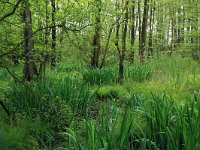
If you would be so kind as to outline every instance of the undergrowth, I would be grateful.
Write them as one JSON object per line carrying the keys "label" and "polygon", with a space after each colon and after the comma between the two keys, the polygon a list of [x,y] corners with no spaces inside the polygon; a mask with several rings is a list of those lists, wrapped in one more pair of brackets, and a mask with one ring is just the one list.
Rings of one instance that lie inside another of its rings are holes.
{"label": "undergrowth", "polygon": [[124,85],[118,85],[117,81],[118,77],[118,71],[117,66],[113,65],[100,69],[91,69],[81,65],[66,63],[60,64],[57,69],[47,70],[46,77],[42,80],[36,79],[29,83],[21,84],[11,79],[9,73],[4,70],[0,70],[0,93],[1,97],[10,111],[11,115],[7,116],[3,110],[0,111],[2,121],[0,128],[0,149],[18,149],[22,150],[31,149],[88,149],[92,150],[101,149],[115,150],[120,149],[160,149],[164,150],[181,149],[200,149],[200,113],[200,77],[200,70],[199,66],[196,62],[189,58],[161,56],[159,59],[154,59],[147,64],[141,65],[136,63],[131,65],[125,65],[124,80]]}

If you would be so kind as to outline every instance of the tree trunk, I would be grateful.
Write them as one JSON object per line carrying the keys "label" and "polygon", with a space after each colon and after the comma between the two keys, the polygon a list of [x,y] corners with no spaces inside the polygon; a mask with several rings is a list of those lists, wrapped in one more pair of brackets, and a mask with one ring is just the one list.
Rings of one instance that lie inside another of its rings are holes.
{"label": "tree trunk", "polygon": [[117,49],[119,56],[120,54],[119,41],[119,37],[120,23],[119,24],[120,17],[118,12],[119,10],[119,5],[118,0],[116,0],[116,10],[117,14],[116,19],[116,32],[115,39],[116,37],[115,41],[115,45]]}
{"label": "tree trunk", "polygon": [[108,37],[106,44],[104,54],[103,52],[103,57],[100,67],[101,69],[104,65],[105,67],[106,61],[106,55],[107,57],[108,48],[111,36],[113,28],[113,27],[115,24],[111,26],[109,30]]}
{"label": "tree trunk", "polygon": [[141,38],[141,43],[140,47],[141,45],[140,49],[141,53],[140,51],[140,63],[143,64],[144,62],[144,54],[145,50],[146,38],[147,28],[148,14],[148,0],[145,0],[144,3],[143,19],[142,25]]}
{"label": "tree trunk", "polygon": [[135,32],[136,28],[135,23],[135,1],[133,0],[132,5],[131,20],[131,24],[132,22],[131,27],[131,50],[130,59],[130,63],[134,63],[135,59],[134,61],[135,57],[135,52],[134,48],[135,38]]}
{"label": "tree trunk", "polygon": [[127,29],[128,23],[128,6],[129,2],[130,1],[126,0],[125,5],[125,7],[124,11],[125,9],[124,17],[123,21],[124,19],[122,34],[122,48],[121,52],[119,56],[119,83],[122,84],[123,84],[124,74],[124,61],[125,59],[126,45]]}
{"label": "tree trunk", "polygon": [[141,0],[138,0],[138,26],[139,40],[139,44],[138,42],[139,48],[138,46],[139,57],[141,54],[141,30],[142,32],[141,25]]}
{"label": "tree trunk", "polygon": [[150,28],[149,26],[150,30],[149,33],[148,48],[148,58],[151,58],[153,55],[153,30],[154,20],[155,8],[155,4],[154,0],[151,0],[151,4],[150,15]]}
{"label": "tree trunk", "polygon": [[22,4],[24,5],[24,10],[22,14],[22,18],[25,24],[24,29],[24,40],[25,38],[24,45],[24,54],[25,58],[24,73],[24,80],[28,81],[32,81],[31,80],[35,74],[37,74],[36,66],[35,65],[33,61],[32,55],[32,51],[34,47],[32,31],[32,20],[30,8],[30,5],[28,1],[26,1]]}
{"label": "tree trunk", "polygon": [[[49,34],[49,29],[47,28],[45,28],[44,38],[45,48],[44,46],[45,50],[45,51],[41,53],[41,56],[42,60],[40,60],[40,64],[39,71],[40,77],[41,79],[45,78],[46,64],[49,60],[49,54],[47,53],[48,49],[48,42],[49,44],[48,40]],[[45,0],[45,26],[48,27],[48,22],[49,18],[48,11],[48,4],[49,4],[48,0]]]}
{"label": "tree trunk", "polygon": [[56,67],[56,32],[55,19],[56,9],[55,0],[51,0],[52,14],[52,24],[54,27],[52,29],[52,54],[51,63],[51,67]]}
{"label": "tree trunk", "polygon": [[95,29],[95,35],[94,35],[92,44],[93,48],[93,52],[91,62],[91,68],[98,68],[99,66],[99,60],[100,48],[101,48],[100,44],[100,40],[101,24],[100,14],[101,12],[101,0],[96,0],[96,4],[98,11],[97,9],[96,19],[95,17],[96,22]]}

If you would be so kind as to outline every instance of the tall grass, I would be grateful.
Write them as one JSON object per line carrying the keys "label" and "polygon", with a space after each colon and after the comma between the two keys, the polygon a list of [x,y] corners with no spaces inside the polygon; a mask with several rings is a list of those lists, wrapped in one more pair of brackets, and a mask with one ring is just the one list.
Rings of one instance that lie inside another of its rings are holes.
{"label": "tall grass", "polygon": [[183,58],[180,56],[172,56],[170,57],[166,55],[164,55],[157,59],[154,59],[150,64],[154,75],[154,79],[163,78],[164,80],[168,80],[176,86],[184,83],[189,75],[194,75],[198,74],[200,70],[199,65],[199,64],[192,59],[190,58]]}
{"label": "tall grass", "polygon": [[[46,80],[42,81],[39,80],[28,83],[28,88],[23,85],[15,84],[10,88],[6,88],[2,85],[4,96],[12,114],[17,113],[16,117],[22,118],[27,116],[26,114],[31,115],[30,122],[36,120],[38,115],[43,124],[50,124],[51,136],[52,141],[48,142],[47,138],[42,138],[43,135],[38,137],[39,143],[44,144],[47,150],[49,145],[49,149],[62,145],[61,149],[88,149],[94,150],[98,149],[111,150],[127,150],[132,149],[147,150],[145,149],[153,150],[157,149],[166,150],[177,150],[181,149],[192,150],[200,149],[200,101],[198,93],[199,87],[198,80],[198,66],[195,62],[188,58],[171,57],[163,56],[159,60],[154,60],[148,65],[136,65],[126,66],[124,74],[125,79],[130,85],[129,89],[116,85],[108,85],[116,83],[118,71],[115,67],[109,67],[101,69],[94,69],[92,70],[81,68],[81,66],[66,64],[52,71],[48,71]],[[197,92],[195,96],[187,99],[188,100],[184,105],[177,102],[172,98],[166,94],[159,94],[164,91],[181,92],[182,88],[176,91],[172,85],[179,86],[185,83],[187,78],[191,87],[187,88]],[[158,95],[149,95],[145,97],[141,95],[132,95],[131,88],[133,87],[142,91],[151,93],[154,89]],[[92,85],[104,85],[95,92],[91,92],[96,88]],[[8,76],[6,72],[2,72],[1,80]],[[31,134],[27,129],[28,135],[38,135],[44,133]],[[67,130],[64,134],[60,134],[66,126]],[[25,131],[24,127],[20,127],[21,131]],[[67,138],[63,144],[63,137]],[[152,80],[149,82],[143,82],[147,80]],[[38,141],[35,140],[37,147]]]}
{"label": "tall grass", "polygon": [[200,124],[200,102],[198,98],[194,97],[193,101],[190,104],[182,106],[183,105],[179,105],[164,94],[165,95],[159,96],[155,96],[154,95],[153,100],[149,101],[148,106],[145,110],[146,122],[147,125],[144,131],[144,132],[149,140],[156,144],[159,149],[163,149],[163,150],[167,149],[171,150],[172,149],[199,149],[200,143],[200,134],[199,130]]}
{"label": "tall grass", "polygon": [[[110,130],[108,119],[105,119],[106,115],[102,116],[104,121],[96,122],[89,120],[88,119],[85,123],[84,137],[80,136],[79,133],[74,131],[73,128],[68,128],[65,134],[67,138],[68,144],[67,149],[89,149],[93,150],[102,149],[108,150],[127,149],[139,149],[143,150],[150,149],[172,150],[187,149],[187,150],[194,149],[200,149],[200,100],[196,97],[190,104],[182,106],[174,102],[170,97],[164,94],[160,96],[154,96],[150,99],[143,99],[143,103],[140,97],[136,97],[132,100],[136,102],[130,107],[135,107],[132,109],[127,109],[122,115],[118,114],[113,117],[112,127]],[[141,117],[136,117],[139,115]]]}
{"label": "tall grass", "polygon": [[82,72],[84,81],[87,83],[91,84],[89,85],[93,85],[97,84],[95,85],[107,84],[114,83],[116,80],[116,76],[115,69],[113,68],[104,68],[100,69],[96,68],[98,69],[93,69],[91,70],[87,69]]}
{"label": "tall grass", "polygon": [[[129,111],[126,111],[122,120],[120,119],[122,121],[120,126],[118,126],[117,121],[119,120],[114,121],[112,125],[112,130],[109,130],[108,124],[109,126],[108,119],[103,118],[108,116],[105,116],[101,119],[105,121],[106,122],[100,122],[104,124],[99,125],[93,121],[89,120],[85,122],[85,135],[83,139],[81,139],[77,133],[72,130],[73,129],[68,128],[65,134],[67,138],[68,142],[67,141],[68,145],[67,148],[80,150],[81,149],[88,149],[92,150],[103,149],[107,150],[112,149],[126,149],[130,148],[129,141],[129,136],[131,135],[132,117]],[[98,127],[100,126],[101,128]]]}
{"label": "tall grass", "polygon": [[88,106],[92,98],[92,94],[87,86],[86,86],[79,82],[68,77],[67,77],[55,80],[53,80],[39,81],[30,83],[28,89],[22,85],[14,85],[13,88],[8,91],[7,90],[6,96],[12,104],[10,105],[15,107],[18,111],[23,111],[31,113],[32,110],[42,110],[43,106],[48,104],[50,105],[53,100],[57,98],[61,99],[65,104],[70,106],[74,111],[78,111],[78,113],[83,114],[85,114]]}
{"label": "tall grass", "polygon": [[[88,69],[83,71],[83,78],[85,82],[91,84],[89,85],[94,85],[109,84],[116,83],[116,82],[118,78],[118,69],[115,67],[108,67],[110,68],[106,68],[89,70]],[[124,76],[125,80],[129,80],[137,82],[142,82],[151,78],[152,73],[151,69],[148,65],[142,66],[135,64],[136,65],[126,66],[124,72]]]}
{"label": "tall grass", "polygon": [[127,66],[125,70],[125,79],[127,80],[131,80],[137,82],[141,82],[147,80],[149,80],[151,78],[152,74],[151,67],[147,65],[142,66],[138,64],[134,64],[134,65]]}

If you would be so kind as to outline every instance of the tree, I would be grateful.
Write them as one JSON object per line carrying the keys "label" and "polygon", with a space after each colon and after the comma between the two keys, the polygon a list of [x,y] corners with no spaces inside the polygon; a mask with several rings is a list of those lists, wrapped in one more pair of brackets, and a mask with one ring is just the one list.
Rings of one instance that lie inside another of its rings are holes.
{"label": "tree", "polygon": [[148,9],[149,6],[148,5],[148,0],[144,0],[144,4],[143,19],[142,24],[141,35],[140,48],[139,46],[140,54],[140,61],[142,65],[144,62],[144,55],[146,40],[147,28],[148,14],[149,7]]}
{"label": "tree", "polygon": [[100,67],[101,69],[104,65],[105,67],[106,62],[106,58],[108,50],[108,47],[110,42],[111,36],[113,29],[113,28],[115,24],[114,24],[112,25],[111,26],[109,30],[108,35],[108,36],[105,48],[103,55],[103,56]]}
{"label": "tree", "polygon": [[151,0],[150,14],[149,27],[149,32],[148,47],[148,58],[152,57],[153,55],[153,28],[154,24],[155,20],[154,22],[155,18],[155,1],[153,0]]}
{"label": "tree", "polygon": [[[31,80],[34,75],[44,73],[47,62],[49,61],[52,67],[56,67],[59,56],[77,58],[81,61],[86,63],[91,68],[101,68],[109,64],[111,56],[113,64],[118,62],[119,72],[118,80],[123,80],[124,63],[128,58],[131,64],[139,60],[143,65],[146,57],[151,58],[157,50],[157,54],[175,52],[181,54],[190,55],[197,60],[199,59],[200,35],[198,30],[199,24],[199,5],[198,0],[179,0],[175,1],[169,0],[162,1],[148,0],[134,0],[130,1],[126,0],[107,1],[97,0],[72,1],[58,0],[31,1],[23,0],[0,1],[0,9],[3,13],[0,17],[0,30],[1,34],[0,39],[1,43],[0,56],[10,61],[14,65],[25,61],[24,74],[25,80]],[[20,25],[19,15],[23,8],[23,18],[24,26]],[[24,51],[24,57],[21,56]],[[38,65],[38,74],[36,67]]]}
{"label": "tree", "polygon": [[51,0],[52,14],[51,12],[52,16],[52,24],[54,27],[52,29],[52,34],[51,32],[52,36],[52,52],[51,65],[52,67],[56,67],[56,24],[55,20],[56,10],[55,0]]}
{"label": "tree", "polygon": [[101,24],[101,0],[96,0],[95,3],[97,10],[96,14],[95,15],[95,33],[93,37],[93,41],[92,43],[93,49],[91,63],[91,68],[95,68],[99,67],[99,57],[101,48],[100,41]]}
{"label": "tree", "polygon": [[33,52],[34,44],[33,40],[32,23],[32,18],[31,14],[30,5],[29,1],[23,1],[23,7],[22,18],[25,24],[24,29],[24,54],[25,58],[24,73],[24,79],[27,81],[31,81],[34,75],[38,74],[37,73],[36,67],[33,60]]}
{"label": "tree", "polygon": [[[41,52],[41,57],[39,71],[38,71],[40,75],[41,78],[44,78],[45,77],[46,65],[49,60],[48,46],[49,42],[48,38],[49,36],[49,28],[45,28],[44,39],[45,51],[43,52]],[[48,27],[49,25],[49,20],[48,7],[49,1],[47,0],[45,0],[45,26]]]}
{"label": "tree", "polygon": [[135,9],[135,0],[133,0],[132,3],[131,19],[131,47],[130,62],[133,63],[134,63],[135,54],[134,45],[135,41],[136,29],[135,20],[136,22]]}
{"label": "tree", "polygon": [[[115,44],[118,50],[119,64],[119,77],[118,79],[120,84],[123,84],[124,74],[124,62],[125,58],[126,46],[127,30],[128,26],[128,8],[129,2],[130,1],[126,0],[124,6],[124,11],[121,12],[125,14],[123,16],[122,33],[122,46],[121,51],[118,44],[119,40],[119,20],[117,23],[117,27],[116,31],[117,29],[116,38],[116,42]],[[119,5],[117,3],[117,9]],[[119,18],[119,15],[118,16]]]}

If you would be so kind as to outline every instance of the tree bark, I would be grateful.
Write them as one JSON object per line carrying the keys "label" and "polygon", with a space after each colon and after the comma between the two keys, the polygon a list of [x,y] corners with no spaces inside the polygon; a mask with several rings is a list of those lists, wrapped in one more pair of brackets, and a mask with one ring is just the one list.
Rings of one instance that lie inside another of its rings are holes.
{"label": "tree bark", "polygon": [[151,0],[150,16],[150,28],[149,26],[150,30],[149,33],[148,48],[148,58],[154,57],[153,56],[153,30],[154,20],[155,8],[155,4],[154,0]]}
{"label": "tree bark", "polygon": [[136,28],[135,23],[135,0],[133,0],[132,5],[131,20],[131,24],[132,22],[131,27],[131,50],[130,59],[130,63],[134,63],[135,55],[134,45],[135,41],[135,32]]}
{"label": "tree bark", "polygon": [[30,5],[28,1],[26,1],[22,4],[24,5],[24,10],[22,14],[22,18],[25,24],[24,29],[24,53],[25,57],[24,74],[24,80],[29,81],[31,81],[34,75],[37,74],[36,66],[35,65],[32,56],[32,51],[34,47],[33,37],[32,26],[32,20],[30,8]]}
{"label": "tree bark", "polygon": [[52,24],[54,27],[52,29],[52,54],[51,63],[51,67],[54,67],[52,68],[56,67],[56,28],[55,23],[56,25],[55,20],[56,9],[55,0],[51,0],[52,14]]}
{"label": "tree bark", "polygon": [[101,46],[100,44],[100,40],[101,24],[100,14],[101,12],[101,0],[96,0],[97,12],[95,20],[96,20],[95,23],[96,21],[95,30],[95,35],[94,35],[92,44],[93,48],[93,52],[91,62],[91,68],[98,68],[99,66],[99,58]]}
{"label": "tree bark", "polygon": [[141,48],[140,50],[141,46],[141,30],[142,32],[141,25],[141,0],[138,0],[138,30],[139,36],[138,34],[139,38],[139,44],[138,42],[139,48],[138,46],[139,57],[141,54]]}
{"label": "tree bark", "polygon": [[113,28],[114,25],[112,25],[109,30],[108,37],[106,44],[104,54],[103,52],[103,57],[100,67],[101,69],[104,65],[105,67],[106,62],[106,58],[108,50],[108,48],[110,41],[111,36]]}
{"label": "tree bark", "polygon": [[144,58],[145,60],[144,55],[145,50],[146,38],[147,28],[148,14],[148,6],[149,8],[148,4],[148,0],[145,0],[144,3],[144,5],[143,17],[142,26],[141,37],[140,52],[140,63],[143,64],[144,62]]}
{"label": "tree bark", "polygon": [[128,7],[129,1],[127,0],[125,2],[124,10],[125,10],[123,21],[124,21],[123,25],[122,34],[122,48],[121,53],[118,54],[120,54],[119,57],[119,83],[122,84],[123,84],[124,74],[124,61],[125,59],[126,45],[127,29],[128,27],[127,28],[128,24]]}
{"label": "tree bark", "polygon": [[[47,53],[48,49],[48,45],[49,41],[48,42],[49,33],[49,29],[47,28],[45,28],[44,42],[45,44],[45,52],[42,52],[41,55],[42,59],[40,63],[39,73],[41,78],[41,79],[45,78],[46,66],[46,64],[49,60],[49,54]],[[48,4],[49,4],[48,0],[45,0],[45,26],[48,27],[48,22],[49,18],[48,11]]]}

